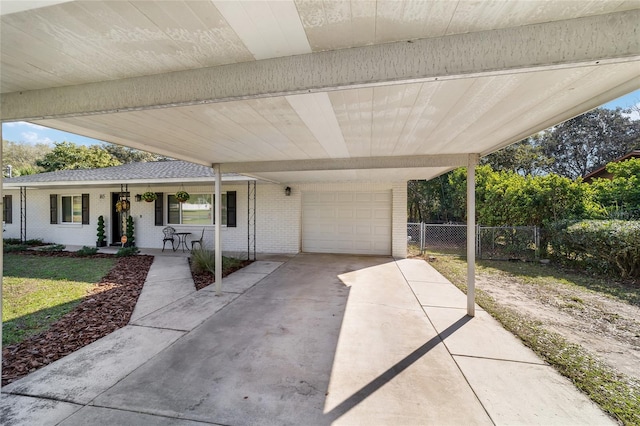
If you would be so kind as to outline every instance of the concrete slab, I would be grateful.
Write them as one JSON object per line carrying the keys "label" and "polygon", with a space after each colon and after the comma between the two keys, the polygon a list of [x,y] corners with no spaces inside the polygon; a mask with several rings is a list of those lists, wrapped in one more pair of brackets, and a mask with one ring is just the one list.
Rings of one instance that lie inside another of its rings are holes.
{"label": "concrete slab", "polygon": [[454,356],[456,361],[496,425],[565,425],[569,424],[580,425],[613,425],[617,424],[584,395],[577,390],[568,379],[561,376],[549,366],[458,356]]}
{"label": "concrete slab", "polygon": [[87,406],[59,424],[59,426],[88,426],[86,425],[99,426],[129,425],[142,426],[190,426],[211,425],[211,423],[205,423],[178,419],[176,418],[164,417],[99,407]]}
{"label": "concrete slab", "polygon": [[188,259],[179,257],[162,257],[160,258],[155,258],[148,275],[130,320],[132,323],[151,313],[160,309],[196,291],[188,263]]}
{"label": "concrete slab", "polygon": [[[487,313],[483,311],[477,311],[475,317],[454,333],[446,337],[444,343],[452,354],[517,361],[539,364],[545,364],[540,358],[511,333],[507,331],[494,319]],[[461,319],[466,317],[466,310],[446,308],[426,307],[425,311],[439,334]]]}
{"label": "concrete slab", "polygon": [[420,311],[420,315],[423,315],[414,295],[409,287],[407,286],[402,274],[393,260],[390,259],[386,261],[382,260],[378,264],[358,269],[341,274],[337,277],[350,288],[350,301],[355,300],[361,303],[367,303],[390,306],[403,309]]}
{"label": "concrete slab", "polygon": [[443,425],[492,424],[489,418],[434,330],[422,312],[357,302],[352,293],[349,298],[341,330],[324,411],[327,421],[334,425]]}
{"label": "concrete slab", "polygon": [[270,274],[283,264],[285,262],[277,261],[264,261],[260,260],[254,262],[242,269],[244,273]]}
{"label": "concrete slab", "polygon": [[245,294],[169,348],[97,398],[94,404],[133,411],[223,424],[264,425],[299,425],[303,418],[305,425],[324,424],[322,410],[346,297],[322,301],[306,300],[302,303],[292,303],[278,299],[249,297]]}
{"label": "concrete slab", "polygon": [[173,257],[165,256],[163,257],[156,257],[147,276],[147,281],[160,280],[158,281],[179,280],[192,277],[191,275],[187,257]]}
{"label": "concrete slab", "polygon": [[[418,281],[409,281],[409,284],[422,306],[458,308],[461,309],[466,309],[467,305],[467,296],[455,286],[450,283],[445,283]],[[482,309],[476,305],[476,311]]]}
{"label": "concrete slab", "polygon": [[396,263],[402,272],[407,281],[419,281],[439,283],[449,283],[449,281],[441,274],[425,261],[421,259],[398,259]]}
{"label": "concrete slab", "polygon": [[[222,288],[223,292],[242,293],[252,287],[268,275],[265,273],[246,273],[242,270],[237,271],[222,279]],[[215,285],[210,285],[198,291],[205,292],[215,292]]]}
{"label": "concrete slab", "polygon": [[50,398],[71,402],[85,404],[110,387],[181,337],[185,333],[176,331],[127,326],[103,338],[3,388],[3,392]]}
{"label": "concrete slab", "polygon": [[24,425],[35,426],[54,425],[81,409],[81,405],[47,399],[35,398],[27,396],[4,394],[0,394],[0,424],[7,426],[20,426]]}
{"label": "concrete slab", "polygon": [[175,330],[190,331],[202,323],[240,295],[233,293],[223,293],[219,298],[213,291],[197,291],[171,304],[133,322],[132,325],[145,326],[159,328],[165,328]]}

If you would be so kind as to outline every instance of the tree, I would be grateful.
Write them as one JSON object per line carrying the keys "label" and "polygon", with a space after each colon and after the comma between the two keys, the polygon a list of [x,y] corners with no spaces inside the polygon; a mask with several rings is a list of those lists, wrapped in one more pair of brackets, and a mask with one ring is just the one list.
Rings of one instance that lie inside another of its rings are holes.
{"label": "tree", "polygon": [[558,125],[542,133],[541,138],[542,153],[547,157],[555,159],[548,171],[573,179],[582,176],[635,149],[640,149],[640,121],[632,121],[619,107],[615,110],[597,108]]}
{"label": "tree", "polygon": [[130,148],[119,145],[110,144],[106,144],[101,147],[122,164],[134,163],[135,162],[143,162],[166,161],[170,159],[164,156]]}
{"label": "tree", "polygon": [[592,190],[595,199],[607,212],[610,217],[626,219],[629,218],[640,218],[640,158],[634,158],[620,162],[614,162],[607,164],[606,169],[612,175],[611,179],[602,178],[594,179],[590,186]]}
{"label": "tree", "polygon": [[11,141],[3,140],[3,150],[2,165],[6,175],[7,166],[11,165],[13,177],[29,174],[33,174],[39,172],[37,165],[37,161],[45,156],[52,149],[46,144],[40,144],[32,145],[25,143],[20,143]]}
{"label": "tree", "polygon": [[70,142],[56,142],[53,150],[45,155],[43,159],[37,161],[37,165],[41,167],[47,172],[61,170],[85,169],[109,167],[122,164],[103,148],[97,145],[93,145],[89,147],[76,145]]}
{"label": "tree", "polygon": [[521,175],[537,175],[546,174],[553,162],[553,159],[546,156],[541,145],[542,139],[542,134],[537,134],[511,145],[510,145],[481,159],[481,164],[486,164],[491,166],[493,170],[500,171],[513,171]]}

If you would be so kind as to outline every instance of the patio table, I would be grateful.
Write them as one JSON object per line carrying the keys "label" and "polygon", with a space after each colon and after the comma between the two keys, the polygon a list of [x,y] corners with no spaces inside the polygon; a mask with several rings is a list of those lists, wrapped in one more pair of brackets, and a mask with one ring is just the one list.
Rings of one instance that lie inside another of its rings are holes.
{"label": "patio table", "polygon": [[178,235],[179,240],[178,247],[182,246],[182,250],[184,254],[185,250],[189,251],[189,247],[188,249],[186,242],[187,236],[191,235],[193,233],[189,232],[176,232],[177,237]]}

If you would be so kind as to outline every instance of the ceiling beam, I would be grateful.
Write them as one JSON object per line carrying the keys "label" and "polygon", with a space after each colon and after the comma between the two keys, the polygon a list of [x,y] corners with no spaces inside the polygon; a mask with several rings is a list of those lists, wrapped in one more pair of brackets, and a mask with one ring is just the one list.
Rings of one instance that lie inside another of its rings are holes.
{"label": "ceiling beam", "polygon": [[35,120],[208,103],[375,86],[549,70],[562,68],[634,61],[640,61],[640,39],[637,35],[637,24],[640,20],[640,10],[623,12],[503,29],[315,53],[117,80],[63,87],[2,94],[0,110],[1,121]]}
{"label": "ceiling beam", "polygon": [[470,157],[479,158],[478,154],[444,154],[440,155],[412,156],[372,157],[302,160],[268,161],[226,163],[221,165],[222,173],[238,173],[245,174],[258,173],[281,172],[325,171],[338,170],[394,169],[411,168],[440,167],[450,167],[467,166]]}

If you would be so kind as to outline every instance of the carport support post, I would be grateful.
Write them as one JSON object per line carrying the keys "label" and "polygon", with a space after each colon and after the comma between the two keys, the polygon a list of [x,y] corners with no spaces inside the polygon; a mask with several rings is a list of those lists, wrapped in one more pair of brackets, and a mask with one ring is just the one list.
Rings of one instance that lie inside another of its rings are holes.
{"label": "carport support post", "polygon": [[475,316],[475,249],[476,248],[475,227],[475,169],[479,156],[476,154],[469,154],[467,168],[467,315],[472,317]]}
{"label": "carport support post", "polygon": [[215,222],[214,227],[215,236],[214,237],[215,261],[215,281],[216,295],[221,297],[222,289],[222,262],[221,239],[222,202],[221,191],[221,171],[220,164],[213,164],[213,166],[215,177],[215,182],[214,209],[215,207],[214,218]]}
{"label": "carport support post", "polygon": [[[0,228],[0,301],[2,300],[3,274],[3,230],[4,229]],[[4,193],[3,195],[2,185],[4,168],[2,168],[0,175],[0,211],[4,211],[3,200]],[[3,334],[2,313],[2,303],[0,302],[0,341]],[[2,375],[2,352],[0,349],[0,378]],[[2,147],[0,144],[0,164],[2,164],[3,155],[2,151]],[[0,141],[2,136],[2,127],[0,123]],[[0,382],[0,390],[1,388],[1,380]]]}

